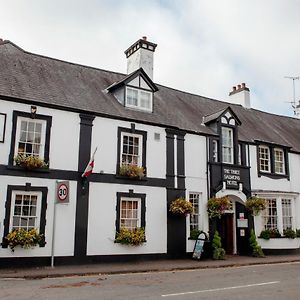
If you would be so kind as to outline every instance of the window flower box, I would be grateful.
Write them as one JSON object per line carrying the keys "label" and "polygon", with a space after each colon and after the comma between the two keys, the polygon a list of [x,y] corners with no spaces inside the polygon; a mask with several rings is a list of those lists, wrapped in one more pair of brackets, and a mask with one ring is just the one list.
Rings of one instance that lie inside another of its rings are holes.
{"label": "window flower box", "polygon": [[145,170],[143,167],[131,164],[122,164],[120,167],[119,171],[119,175],[122,176],[128,177],[134,179],[143,179],[141,178],[145,177]]}
{"label": "window flower box", "polygon": [[15,162],[17,166],[24,168],[28,170],[39,169],[48,169],[48,164],[44,162],[45,161],[36,156],[22,154],[18,154],[14,159]]}
{"label": "window flower box", "polygon": [[28,230],[21,228],[19,229],[15,229],[10,232],[5,238],[5,242],[7,243],[10,248],[12,252],[14,252],[16,247],[19,246],[24,249],[27,249],[32,248],[38,245],[42,246],[45,244],[44,235],[39,233],[37,229],[32,229]]}
{"label": "window flower box", "polygon": [[183,198],[178,198],[171,202],[169,210],[172,213],[176,215],[183,215],[185,216],[192,213],[193,211],[193,207],[192,203]]}
{"label": "window flower box", "polygon": [[300,238],[296,238],[294,239],[282,237],[280,238],[271,238],[268,240],[261,238],[257,238],[258,242],[262,249],[299,249],[300,247]]}
{"label": "window flower box", "polygon": [[126,245],[137,246],[141,245],[146,242],[145,231],[145,229],[143,228],[136,228],[132,230],[122,227],[119,232],[116,233],[115,242],[116,243],[118,243]]}

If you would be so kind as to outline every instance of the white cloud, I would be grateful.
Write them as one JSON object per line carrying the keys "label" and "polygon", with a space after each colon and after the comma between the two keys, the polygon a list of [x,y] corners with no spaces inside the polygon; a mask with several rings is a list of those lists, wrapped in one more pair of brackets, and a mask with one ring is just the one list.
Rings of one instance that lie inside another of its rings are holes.
{"label": "white cloud", "polygon": [[[66,60],[120,72],[126,72],[126,60],[123,51],[139,38],[145,35],[158,45],[155,55],[155,67],[154,76],[156,82],[172,87],[214,98],[226,100],[232,86],[245,81],[250,88],[254,107],[279,114],[293,114],[286,101],[292,101],[292,82],[283,76],[300,76],[300,57],[299,46],[300,20],[298,16],[300,4],[297,0],[282,1],[278,0],[228,0],[224,1],[210,0],[139,1],[103,0],[76,1],[64,0],[58,1],[18,0],[10,1],[0,0],[2,13],[0,20],[0,37],[11,40],[26,50]],[[297,101],[300,97],[300,81],[296,82]]]}

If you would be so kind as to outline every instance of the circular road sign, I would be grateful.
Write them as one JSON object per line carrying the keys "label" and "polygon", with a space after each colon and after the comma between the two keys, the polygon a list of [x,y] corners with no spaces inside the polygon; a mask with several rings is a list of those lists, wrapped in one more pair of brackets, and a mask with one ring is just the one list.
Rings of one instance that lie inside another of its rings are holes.
{"label": "circular road sign", "polygon": [[64,183],[62,183],[58,185],[57,192],[57,197],[59,201],[64,202],[68,197],[69,191],[68,186]]}

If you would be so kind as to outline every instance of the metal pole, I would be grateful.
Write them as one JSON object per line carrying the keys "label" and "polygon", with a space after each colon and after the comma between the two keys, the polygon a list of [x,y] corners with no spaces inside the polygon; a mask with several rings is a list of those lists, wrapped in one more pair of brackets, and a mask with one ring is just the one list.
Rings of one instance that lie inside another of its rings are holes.
{"label": "metal pole", "polygon": [[[54,255],[55,239],[55,229],[56,225],[55,227],[56,219],[56,199],[54,199],[54,205],[53,214],[53,218],[52,235],[52,239],[51,256],[51,267],[54,268]],[[56,186],[55,190],[57,189],[57,186]],[[56,180],[56,185],[57,185],[57,182]]]}

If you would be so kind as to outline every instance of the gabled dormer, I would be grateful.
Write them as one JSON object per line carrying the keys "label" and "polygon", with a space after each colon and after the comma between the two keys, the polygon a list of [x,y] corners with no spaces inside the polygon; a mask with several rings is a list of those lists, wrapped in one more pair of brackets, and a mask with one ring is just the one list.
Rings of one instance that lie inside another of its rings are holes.
{"label": "gabled dormer", "polygon": [[119,102],[123,105],[128,108],[146,111],[151,113],[153,110],[153,95],[158,89],[157,87],[142,68],[141,68],[128,75],[122,80],[114,84],[107,88],[108,91],[112,93]]}
{"label": "gabled dormer", "polygon": [[218,162],[228,164],[242,164],[243,156],[243,150],[241,146],[238,142],[238,127],[242,123],[230,107],[225,109],[204,117],[204,124],[208,126],[214,130],[218,137],[211,138],[210,147],[210,162]]}

